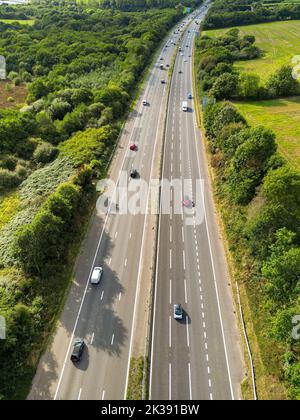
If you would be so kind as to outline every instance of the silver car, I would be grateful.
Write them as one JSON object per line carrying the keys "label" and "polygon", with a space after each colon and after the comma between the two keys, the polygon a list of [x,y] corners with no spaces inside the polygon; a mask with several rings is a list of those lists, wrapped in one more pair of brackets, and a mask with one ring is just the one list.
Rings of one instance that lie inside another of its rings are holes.
{"label": "silver car", "polygon": [[183,318],[183,312],[182,308],[180,304],[174,304],[174,319],[178,320],[182,320]]}

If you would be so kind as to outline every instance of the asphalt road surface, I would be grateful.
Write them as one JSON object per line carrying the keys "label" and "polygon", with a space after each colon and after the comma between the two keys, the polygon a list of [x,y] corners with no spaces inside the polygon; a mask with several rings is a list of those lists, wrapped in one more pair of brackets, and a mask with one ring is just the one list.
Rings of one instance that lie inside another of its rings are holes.
{"label": "asphalt road surface", "polygon": [[[28,399],[65,399],[69,400],[90,399],[94,400],[125,399],[126,391],[136,304],[140,277],[141,252],[145,239],[144,235],[145,214],[113,214],[109,210],[106,217],[94,217],[92,221],[91,234],[86,243],[77,264],[73,283],[62,314],[59,327],[48,350],[41,359]],[[168,48],[164,45],[157,58],[144,85],[143,94],[138,103],[129,124],[130,130],[126,129],[119,143],[125,146],[117,159],[116,168],[113,175],[117,181],[123,170],[129,178],[130,169],[137,169],[140,178],[149,182],[157,153],[157,142],[162,133],[167,93],[168,72],[166,68],[174,54],[175,47],[168,39]],[[87,346],[81,361],[76,367],[70,360],[73,343],[76,337],[84,339]],[[91,285],[89,279],[94,266],[103,266],[104,274],[99,286]],[[129,144],[137,144],[137,151],[129,151]],[[179,35],[172,34],[173,41],[179,39]],[[143,98],[148,101],[147,107],[142,104]],[[164,70],[160,70],[160,62],[165,66]]]}
{"label": "asphalt road surface", "polygon": [[[228,278],[224,254],[221,243],[209,183],[203,142],[197,128],[193,99],[188,99],[188,94],[193,93],[192,78],[192,52],[197,26],[194,22],[185,34],[181,44],[182,52],[178,54],[173,75],[168,110],[168,115],[162,178],[168,181],[182,179],[190,180],[179,196],[174,191],[171,195],[171,214],[165,214],[161,208],[154,305],[150,383],[150,399],[189,400],[191,399],[208,400],[218,399],[229,400],[240,398],[240,385],[243,375],[243,365],[239,342],[239,336]],[[173,318],[173,307],[175,303],[181,304],[183,309],[183,319],[179,321]],[[196,195],[196,179],[202,179],[201,195]],[[181,101],[188,101],[188,111],[183,113]],[[162,188],[162,198],[167,195],[167,181]],[[181,209],[179,214],[175,210],[178,205]],[[198,22],[204,17],[201,11]],[[200,223],[196,216],[200,211]]]}

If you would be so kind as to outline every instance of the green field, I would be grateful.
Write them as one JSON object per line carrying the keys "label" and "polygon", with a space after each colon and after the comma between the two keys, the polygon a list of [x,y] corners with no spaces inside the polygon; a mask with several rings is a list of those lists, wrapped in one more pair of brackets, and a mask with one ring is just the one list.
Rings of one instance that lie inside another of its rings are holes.
{"label": "green field", "polygon": [[14,19],[16,20],[6,19],[0,19],[0,23],[1,22],[9,24],[16,23],[16,22],[22,25],[28,25],[32,26],[35,22],[35,20],[34,19],[22,20],[18,20]]}
{"label": "green field", "polygon": [[[256,45],[262,49],[264,53],[263,58],[247,61],[241,61],[237,63],[237,66],[240,71],[255,73],[259,75],[263,81],[264,81],[281,66],[285,64],[291,64],[292,58],[296,55],[300,55],[300,21],[286,21],[282,22],[277,22],[253,25],[239,27],[241,34],[248,34],[256,36]],[[217,30],[206,31],[206,33],[211,36],[218,36],[229,30],[227,29],[223,29]]]}
{"label": "green field", "polygon": [[254,126],[259,125],[263,125],[271,129],[275,132],[280,153],[287,159],[294,168],[300,169],[300,97],[289,98],[276,100],[250,102],[243,103],[237,102],[234,104],[239,108],[240,112],[244,115],[250,125]]}

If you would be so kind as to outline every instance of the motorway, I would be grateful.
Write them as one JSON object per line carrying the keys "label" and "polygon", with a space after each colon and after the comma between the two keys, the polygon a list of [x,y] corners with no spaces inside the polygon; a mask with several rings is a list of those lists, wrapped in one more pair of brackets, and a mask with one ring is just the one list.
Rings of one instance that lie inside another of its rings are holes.
{"label": "motorway", "polygon": [[[193,189],[196,178],[204,179],[205,217],[200,225],[185,226],[186,214],[172,214],[160,216],[153,326],[150,395],[151,399],[226,399],[239,398],[243,367],[239,344],[239,337],[227,275],[225,259],[216,222],[203,145],[196,125],[193,101],[189,101],[189,112],[181,112],[181,103],[192,90],[192,61],[191,56],[196,26],[192,23],[182,42],[184,56],[177,54],[168,103],[168,84],[161,83],[161,79],[168,80],[168,71],[159,69],[159,63],[171,64],[175,48],[170,42],[160,50],[145,82],[141,96],[123,131],[110,174],[111,179],[118,183],[123,172],[128,175],[132,168],[137,169],[140,178],[149,183],[156,173],[161,154],[166,113],[167,121],[163,160],[163,179],[182,178],[191,179],[189,197],[193,197]],[[93,214],[87,236],[77,261],[73,281],[55,334],[40,362],[28,399],[107,400],[126,398],[129,366],[137,321],[138,307],[143,277],[143,257],[154,245],[147,240],[147,215],[140,213],[116,214],[109,208],[106,215]],[[82,361],[76,367],[71,363],[70,356],[75,337],[83,338],[87,345]],[[101,265],[105,271],[99,286],[92,286],[89,280],[93,267]],[[173,303],[182,303],[185,312],[183,322],[173,320]],[[128,150],[131,143],[137,144],[137,152]],[[149,106],[143,106],[142,99],[147,99]],[[171,39],[178,40],[179,36],[171,34]],[[191,219],[196,209],[192,209],[189,215]],[[199,21],[204,12],[203,7]]]}
{"label": "motorway", "polygon": [[[162,207],[160,216],[153,320],[150,383],[150,398],[154,400],[158,399],[187,400],[225,400],[240,399],[240,384],[243,377],[243,364],[239,341],[239,336],[223,250],[214,208],[203,141],[197,128],[194,107],[194,100],[188,100],[188,94],[193,93],[192,74],[192,53],[196,27],[194,22],[185,34],[181,44],[183,54],[178,54],[172,79],[168,110],[164,157],[162,179],[172,181],[182,179],[188,180],[186,188],[182,188],[179,194],[171,191],[171,214],[164,214]],[[183,306],[183,321],[174,320],[173,307],[176,302]],[[182,199],[194,201],[195,207],[186,208],[182,206]],[[196,179],[202,180],[201,194],[196,195]],[[162,187],[161,198],[168,195],[168,186],[166,181]],[[181,101],[188,101],[188,112],[182,112]],[[199,212],[202,216],[199,222],[196,216]],[[202,11],[197,20],[204,19]],[[180,205],[180,212],[174,210]]]}
{"label": "motorway", "polygon": [[[95,213],[92,219],[87,239],[77,262],[73,281],[60,321],[59,326],[48,349],[41,359],[28,399],[59,399],[75,400],[124,399],[126,395],[129,362],[131,354],[138,293],[140,287],[142,254],[145,243],[145,225],[147,217],[143,214],[115,214],[109,210],[106,216],[100,216]],[[156,62],[152,67],[144,85],[142,95],[120,138],[120,145],[111,177],[117,183],[123,171],[128,175],[132,167],[138,170],[140,178],[149,182],[152,177],[157,156],[160,152],[158,145],[163,136],[163,129],[166,112],[168,71],[159,69],[159,63],[171,64],[175,46],[171,45],[158,52]],[[87,347],[79,366],[74,366],[70,360],[73,342],[76,337],[84,338]],[[99,286],[92,286],[89,281],[92,269],[99,265],[103,267],[104,274]],[[134,142],[137,146],[137,151],[131,151],[128,146]],[[149,106],[143,106],[142,101],[145,97]],[[163,61],[159,60],[163,53]],[[162,78],[166,83],[161,83]]]}

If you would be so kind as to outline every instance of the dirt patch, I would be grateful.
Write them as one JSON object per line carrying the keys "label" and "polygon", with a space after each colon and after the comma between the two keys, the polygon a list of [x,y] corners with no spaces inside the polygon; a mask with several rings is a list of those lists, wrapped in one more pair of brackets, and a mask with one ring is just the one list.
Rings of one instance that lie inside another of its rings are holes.
{"label": "dirt patch", "polygon": [[10,81],[6,81],[0,80],[0,109],[11,108],[9,109],[15,108],[20,105],[26,103],[27,89],[25,85],[16,86],[12,83]]}

